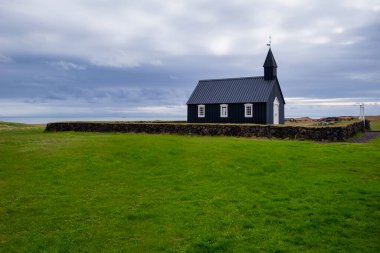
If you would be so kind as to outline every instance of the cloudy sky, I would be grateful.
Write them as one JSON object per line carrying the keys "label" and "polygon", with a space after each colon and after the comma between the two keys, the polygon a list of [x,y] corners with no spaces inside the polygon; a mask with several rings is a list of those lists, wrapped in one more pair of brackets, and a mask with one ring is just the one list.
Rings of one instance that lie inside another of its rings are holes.
{"label": "cloudy sky", "polygon": [[111,117],[166,119],[173,118],[186,119],[186,102],[199,79],[263,75],[263,64],[267,51],[268,36],[272,35],[272,49],[277,62],[280,83],[287,102],[286,117],[303,116],[358,115],[360,102],[365,102],[367,113],[380,115],[380,0],[344,0],[340,1],[304,0],[277,0],[265,1],[243,0],[226,1],[174,0],[170,1],[154,0],[131,1],[127,0],[13,0],[0,2],[0,118],[16,117]]}

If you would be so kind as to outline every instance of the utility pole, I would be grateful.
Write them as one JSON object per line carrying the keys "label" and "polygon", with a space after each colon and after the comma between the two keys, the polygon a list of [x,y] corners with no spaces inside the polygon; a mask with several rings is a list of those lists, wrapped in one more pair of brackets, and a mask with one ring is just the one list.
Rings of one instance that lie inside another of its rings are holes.
{"label": "utility pole", "polygon": [[362,120],[363,120],[363,127],[365,132],[365,110],[364,103],[361,103],[360,106],[360,114],[359,119]]}

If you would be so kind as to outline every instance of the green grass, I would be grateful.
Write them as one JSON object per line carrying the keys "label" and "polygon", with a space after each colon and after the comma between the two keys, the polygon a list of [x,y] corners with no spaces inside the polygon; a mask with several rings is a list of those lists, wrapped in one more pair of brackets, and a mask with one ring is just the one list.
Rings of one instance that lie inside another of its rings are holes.
{"label": "green grass", "polygon": [[309,121],[291,122],[287,121],[286,120],[285,125],[278,125],[281,126],[293,126],[314,128],[327,127],[343,127],[360,121],[356,119],[353,120],[346,120],[338,122],[325,124],[325,125],[320,124],[320,122],[314,121]]}
{"label": "green grass", "polygon": [[8,130],[23,129],[27,129],[39,127],[43,127],[45,125],[41,124],[26,124],[20,123],[6,122],[0,121],[0,131]]}
{"label": "green grass", "polygon": [[0,131],[0,252],[97,252],[101,251],[122,252],[326,252],[380,252],[380,138],[367,144],[331,143],[332,144],[306,142],[240,138],[131,134],[93,133],[43,133],[43,128],[36,128]]}
{"label": "green grass", "polygon": [[352,120],[348,121],[343,121],[334,123],[328,126],[337,126],[335,127],[341,126],[345,126],[355,123],[360,122],[360,120]]}
{"label": "green grass", "polygon": [[370,120],[371,127],[371,130],[375,130],[380,131],[380,115],[378,116],[368,116],[365,118]]}
{"label": "green grass", "polygon": [[0,121],[0,130],[5,130],[19,128],[27,127],[29,125],[25,124],[19,123],[8,122],[4,122]]}

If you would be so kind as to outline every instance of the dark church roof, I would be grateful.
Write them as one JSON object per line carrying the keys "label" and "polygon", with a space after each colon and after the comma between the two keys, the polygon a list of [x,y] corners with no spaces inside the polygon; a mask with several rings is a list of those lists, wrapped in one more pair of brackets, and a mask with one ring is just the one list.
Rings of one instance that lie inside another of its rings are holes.
{"label": "dark church roof", "polygon": [[271,50],[270,48],[269,50],[263,66],[264,68],[267,67],[273,67],[277,68],[277,65],[275,59]]}
{"label": "dark church roof", "polygon": [[262,77],[252,77],[232,78],[222,79],[200,80],[198,84],[186,104],[208,104],[237,103],[260,102],[267,102],[277,80],[278,79],[270,80],[266,80]]}

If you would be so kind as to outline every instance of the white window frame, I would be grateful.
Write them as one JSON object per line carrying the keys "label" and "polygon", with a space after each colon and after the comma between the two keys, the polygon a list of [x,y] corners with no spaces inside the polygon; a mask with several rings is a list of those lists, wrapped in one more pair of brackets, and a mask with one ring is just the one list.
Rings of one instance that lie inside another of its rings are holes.
{"label": "white window frame", "polygon": [[[221,104],[220,107],[220,117],[223,118],[227,118],[228,116],[228,104]],[[225,114],[223,114],[223,108],[225,108]]]}
{"label": "white window frame", "polygon": [[[244,116],[247,118],[252,118],[253,116],[253,104],[249,103],[245,104],[244,105]],[[251,115],[247,114],[247,109],[250,108],[250,109],[251,114],[249,114]]]}
{"label": "white window frame", "polygon": [[[204,118],[205,116],[205,105],[199,105],[197,106],[198,114],[198,118]],[[203,115],[202,112],[202,108],[203,110]]]}

